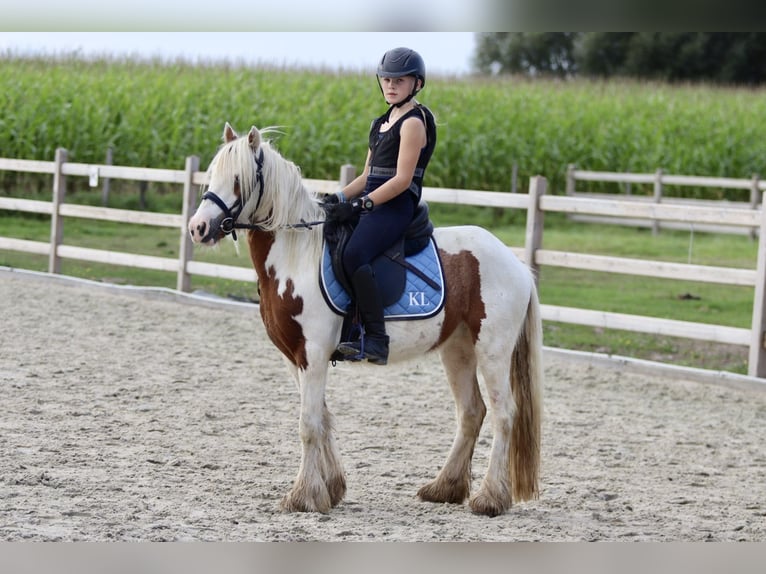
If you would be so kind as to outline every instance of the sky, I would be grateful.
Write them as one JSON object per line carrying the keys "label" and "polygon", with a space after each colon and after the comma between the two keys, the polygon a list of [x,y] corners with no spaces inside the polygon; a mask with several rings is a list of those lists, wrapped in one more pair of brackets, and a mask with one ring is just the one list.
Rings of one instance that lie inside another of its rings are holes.
{"label": "sky", "polygon": [[179,57],[192,62],[227,60],[232,63],[265,64],[350,70],[374,70],[380,58],[386,50],[400,46],[409,47],[419,52],[425,61],[428,73],[440,75],[461,75],[471,71],[471,60],[474,54],[476,33],[470,32],[0,32],[0,52],[9,51],[20,54],[64,55],[75,53],[85,56],[138,56],[148,58],[159,57],[173,60]]}
{"label": "sky", "polygon": [[[249,31],[441,31],[496,30],[507,22],[508,4],[538,3],[542,0],[387,0],[383,2],[366,2],[358,0],[217,0],[132,0],[128,2],[109,2],[97,0],[4,0],[4,9],[0,18],[0,30],[77,31],[224,31],[228,30]],[[568,0],[544,0],[562,2]]]}

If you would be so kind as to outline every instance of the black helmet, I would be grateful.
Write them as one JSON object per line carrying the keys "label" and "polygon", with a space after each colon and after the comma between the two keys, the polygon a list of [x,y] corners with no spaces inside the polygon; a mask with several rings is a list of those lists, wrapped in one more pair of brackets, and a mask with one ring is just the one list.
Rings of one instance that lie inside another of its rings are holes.
{"label": "black helmet", "polygon": [[377,68],[377,77],[401,77],[411,75],[421,80],[421,89],[425,85],[426,75],[424,62],[421,56],[415,51],[408,48],[401,47],[387,51],[383,56]]}

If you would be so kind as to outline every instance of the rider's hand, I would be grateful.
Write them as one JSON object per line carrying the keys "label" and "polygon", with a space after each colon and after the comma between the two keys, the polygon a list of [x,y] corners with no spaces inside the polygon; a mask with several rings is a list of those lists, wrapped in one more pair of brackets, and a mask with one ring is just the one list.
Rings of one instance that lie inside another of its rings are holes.
{"label": "rider's hand", "polygon": [[327,206],[345,202],[346,200],[345,196],[342,190],[340,190],[333,194],[329,194],[325,196],[322,202],[322,206],[325,207]]}
{"label": "rider's hand", "polygon": [[329,206],[338,204],[340,201],[338,194],[328,194],[323,198],[322,203],[322,208],[326,208]]}
{"label": "rider's hand", "polygon": [[327,219],[331,221],[335,221],[340,223],[344,223],[356,217],[363,209],[361,199],[356,199],[349,202],[335,203],[326,205],[325,209],[327,213]]}

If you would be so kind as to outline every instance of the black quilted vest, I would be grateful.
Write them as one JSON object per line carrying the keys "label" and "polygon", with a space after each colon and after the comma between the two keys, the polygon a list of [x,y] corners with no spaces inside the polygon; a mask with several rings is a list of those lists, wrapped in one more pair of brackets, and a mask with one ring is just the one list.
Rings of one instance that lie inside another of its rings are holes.
{"label": "black quilted vest", "polygon": [[397,121],[393,126],[383,133],[379,132],[381,125],[387,121],[393,107],[389,109],[386,113],[372,122],[369,137],[369,146],[371,151],[370,166],[370,171],[365,192],[369,193],[395,175],[400,143],[400,134],[401,126],[405,119],[412,117],[420,118],[424,123],[426,128],[427,140],[426,146],[421,150],[412,182],[409,188],[419,201],[421,197],[423,177],[436,145],[436,128],[434,116],[426,106],[417,103],[414,108]]}

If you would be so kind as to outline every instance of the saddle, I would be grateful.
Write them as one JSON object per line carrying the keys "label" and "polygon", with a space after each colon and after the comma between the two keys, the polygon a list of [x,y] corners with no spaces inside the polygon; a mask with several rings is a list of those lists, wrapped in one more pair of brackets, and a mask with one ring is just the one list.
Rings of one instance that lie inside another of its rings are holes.
{"label": "saddle", "polygon": [[[376,258],[371,264],[383,300],[385,319],[413,319],[430,317],[442,309],[444,298],[443,276],[438,252],[433,235],[433,227],[426,202],[420,202],[411,223],[404,235],[390,248]],[[350,316],[355,310],[350,295],[352,290],[350,281],[343,270],[342,259],[343,251],[354,229],[355,222],[340,223],[331,221],[325,223],[324,230],[325,245],[320,273],[320,285],[326,301],[332,310],[341,315]]]}

